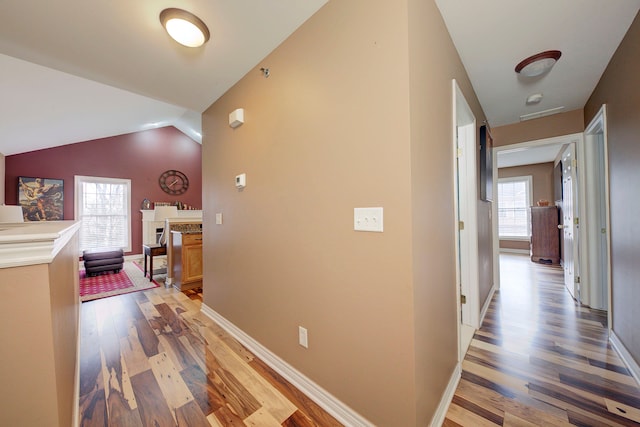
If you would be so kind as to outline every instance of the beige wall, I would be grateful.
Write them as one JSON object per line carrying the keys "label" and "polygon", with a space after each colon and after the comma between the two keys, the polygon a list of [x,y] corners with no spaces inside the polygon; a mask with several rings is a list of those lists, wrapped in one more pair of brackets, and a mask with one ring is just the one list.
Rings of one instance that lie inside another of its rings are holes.
{"label": "beige wall", "polygon": [[[503,168],[498,169],[498,178],[506,178],[520,176],[532,176],[533,195],[533,205],[536,205],[537,201],[542,200],[547,200],[552,206],[554,202],[553,171],[554,167],[554,162],[543,163]],[[530,250],[529,241],[513,240],[506,240],[500,239],[500,248],[507,249],[511,249]]]}
{"label": "beige wall", "polygon": [[[410,135],[411,140],[410,151],[412,221],[413,300],[415,333],[416,371],[417,426],[427,426],[457,361],[456,323],[455,242],[452,131],[452,78],[456,79],[479,124],[485,119],[484,115],[434,1],[409,0],[409,19]],[[480,277],[485,279],[481,288],[491,285],[492,277],[490,266],[480,263]],[[387,422],[380,425],[406,425],[399,422]],[[479,247],[481,253],[491,250]],[[388,364],[399,363],[389,359]],[[393,171],[394,175],[402,171]]]}
{"label": "beige wall", "polygon": [[[435,411],[457,361],[451,126],[451,79],[457,77],[480,122],[484,117],[433,1],[378,2],[330,2],[204,113],[203,173],[204,241],[204,302],[376,425],[426,426]],[[354,207],[384,206],[384,233],[353,232]],[[245,124],[234,130],[228,127],[228,114],[237,107],[245,108]],[[308,328],[309,350],[297,345],[298,325]],[[239,192],[234,185],[234,175],[247,173],[247,187]],[[224,213],[224,224],[214,225],[215,212]],[[265,79],[257,68],[270,67],[271,76]]]}
{"label": "beige wall", "polygon": [[531,141],[582,132],[584,131],[584,123],[583,110],[580,109],[554,115],[503,126],[492,128],[492,135],[494,139],[494,146],[501,146]]}
{"label": "beige wall", "polygon": [[77,403],[75,393],[75,383],[77,350],[79,326],[79,310],[80,304],[78,263],[79,245],[78,232],[60,252],[49,265],[48,273],[51,310],[51,331],[53,339],[53,353],[55,366],[57,395],[60,426],[71,425],[72,411]]}
{"label": "beige wall", "polygon": [[640,300],[640,288],[638,284],[640,249],[640,229],[637,224],[640,213],[640,200],[637,196],[637,185],[640,181],[640,145],[637,140],[640,133],[640,60],[637,47],[640,43],[640,19],[637,15],[635,20],[609,64],[598,85],[585,106],[584,122],[588,124],[603,104],[607,103],[608,156],[610,180],[611,261],[613,330],[634,358],[636,363],[640,363],[640,312],[637,307]]}

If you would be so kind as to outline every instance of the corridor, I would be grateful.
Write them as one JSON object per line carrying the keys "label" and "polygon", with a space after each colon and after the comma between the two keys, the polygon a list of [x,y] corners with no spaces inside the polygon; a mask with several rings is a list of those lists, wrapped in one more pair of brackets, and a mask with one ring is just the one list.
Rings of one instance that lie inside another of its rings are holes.
{"label": "corridor", "polygon": [[568,425],[591,426],[640,426],[640,389],[607,339],[606,313],[578,306],[563,285],[563,273],[562,268],[535,264],[526,255],[500,254],[501,289],[495,295],[480,330],[476,333],[464,360],[462,376],[443,426],[564,426]]}

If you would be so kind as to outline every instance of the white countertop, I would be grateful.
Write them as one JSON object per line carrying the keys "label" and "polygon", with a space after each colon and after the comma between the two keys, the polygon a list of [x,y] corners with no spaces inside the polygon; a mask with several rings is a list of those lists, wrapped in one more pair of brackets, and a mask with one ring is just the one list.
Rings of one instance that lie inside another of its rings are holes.
{"label": "white countertop", "polygon": [[8,223],[0,223],[0,268],[46,263],[50,263],[80,227],[80,223],[75,221],[44,221],[42,222]]}

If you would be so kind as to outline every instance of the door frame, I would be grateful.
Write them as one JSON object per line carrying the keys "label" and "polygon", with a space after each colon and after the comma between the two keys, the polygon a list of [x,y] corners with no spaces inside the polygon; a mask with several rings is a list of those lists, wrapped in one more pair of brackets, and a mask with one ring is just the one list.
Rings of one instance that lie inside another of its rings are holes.
{"label": "door frame", "polygon": [[[587,249],[590,285],[585,291],[587,291],[588,305],[596,305],[600,308],[605,308],[608,312],[608,326],[610,331],[612,327],[611,310],[611,255],[609,187],[607,126],[607,113],[606,104],[603,104],[585,130],[585,165],[586,173],[585,187],[586,203],[585,228],[587,232]],[[601,241],[595,237],[600,237],[602,233],[599,229],[602,223],[606,229],[604,255],[599,252]],[[594,294],[605,286],[607,301],[603,304]],[[604,280],[604,284],[594,279],[603,275],[602,267],[606,268]],[[603,167],[601,171],[595,163],[602,154]],[[598,208],[604,204],[604,218],[602,218]],[[599,188],[602,179],[604,188]],[[601,265],[604,260],[606,266]],[[600,134],[602,139],[597,139]]]}
{"label": "door frame", "polygon": [[[459,358],[463,359],[474,331],[479,328],[479,281],[478,248],[477,206],[478,200],[476,152],[477,125],[475,117],[455,79],[452,79],[452,104],[453,108],[452,133],[453,168],[454,180],[455,253],[456,259],[456,287],[458,323]],[[461,299],[463,292],[466,297],[466,304],[462,304]],[[464,227],[461,231],[460,222],[464,221]],[[465,134],[459,139],[459,131]]]}

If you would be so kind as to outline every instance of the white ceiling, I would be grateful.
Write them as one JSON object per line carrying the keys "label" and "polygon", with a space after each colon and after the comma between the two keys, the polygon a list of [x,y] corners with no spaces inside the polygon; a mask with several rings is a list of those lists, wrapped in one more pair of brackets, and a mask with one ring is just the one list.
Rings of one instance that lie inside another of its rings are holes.
{"label": "white ceiling", "polygon": [[[0,154],[12,154],[172,124],[196,140],[201,140],[200,114],[324,4],[328,0],[186,0],[177,4],[168,0],[105,1],[57,0],[3,0],[0,4],[0,126]],[[518,121],[520,115],[561,106],[567,111],[583,107],[640,6],[640,0],[490,0],[436,0],[489,122],[494,127]],[[160,25],[158,15],[164,8],[177,6],[189,10],[205,21],[211,31],[211,40],[201,49],[184,48],[171,40]],[[529,81],[519,78],[513,70],[519,61],[532,54],[548,49],[560,49],[564,54],[550,73]],[[533,107],[524,105],[526,97],[536,91],[544,94],[543,102]]]}
{"label": "white ceiling", "polygon": [[530,147],[521,147],[501,150],[497,152],[497,167],[500,168],[518,166],[532,164],[552,162],[554,161],[565,144],[561,143],[551,144]]}
{"label": "white ceiling", "polygon": [[[3,0],[0,5],[0,152],[7,155],[167,125],[174,125],[196,140],[201,140],[200,114],[320,8],[328,0],[190,0],[178,2],[166,0],[107,1],[55,0]],[[202,49],[184,48],[171,40],[159,23],[159,12],[168,7],[181,7],[198,15],[209,27],[212,37]]]}
{"label": "white ceiling", "polygon": [[[518,122],[522,115],[560,107],[567,111],[583,108],[640,7],[640,0],[492,0],[488,1],[468,0],[435,0],[439,8],[490,125],[494,127]],[[514,72],[515,65],[527,57],[546,50],[561,50],[562,56],[550,72],[535,78],[523,78]],[[525,104],[526,98],[535,92],[545,95],[539,104],[530,107]]]}

